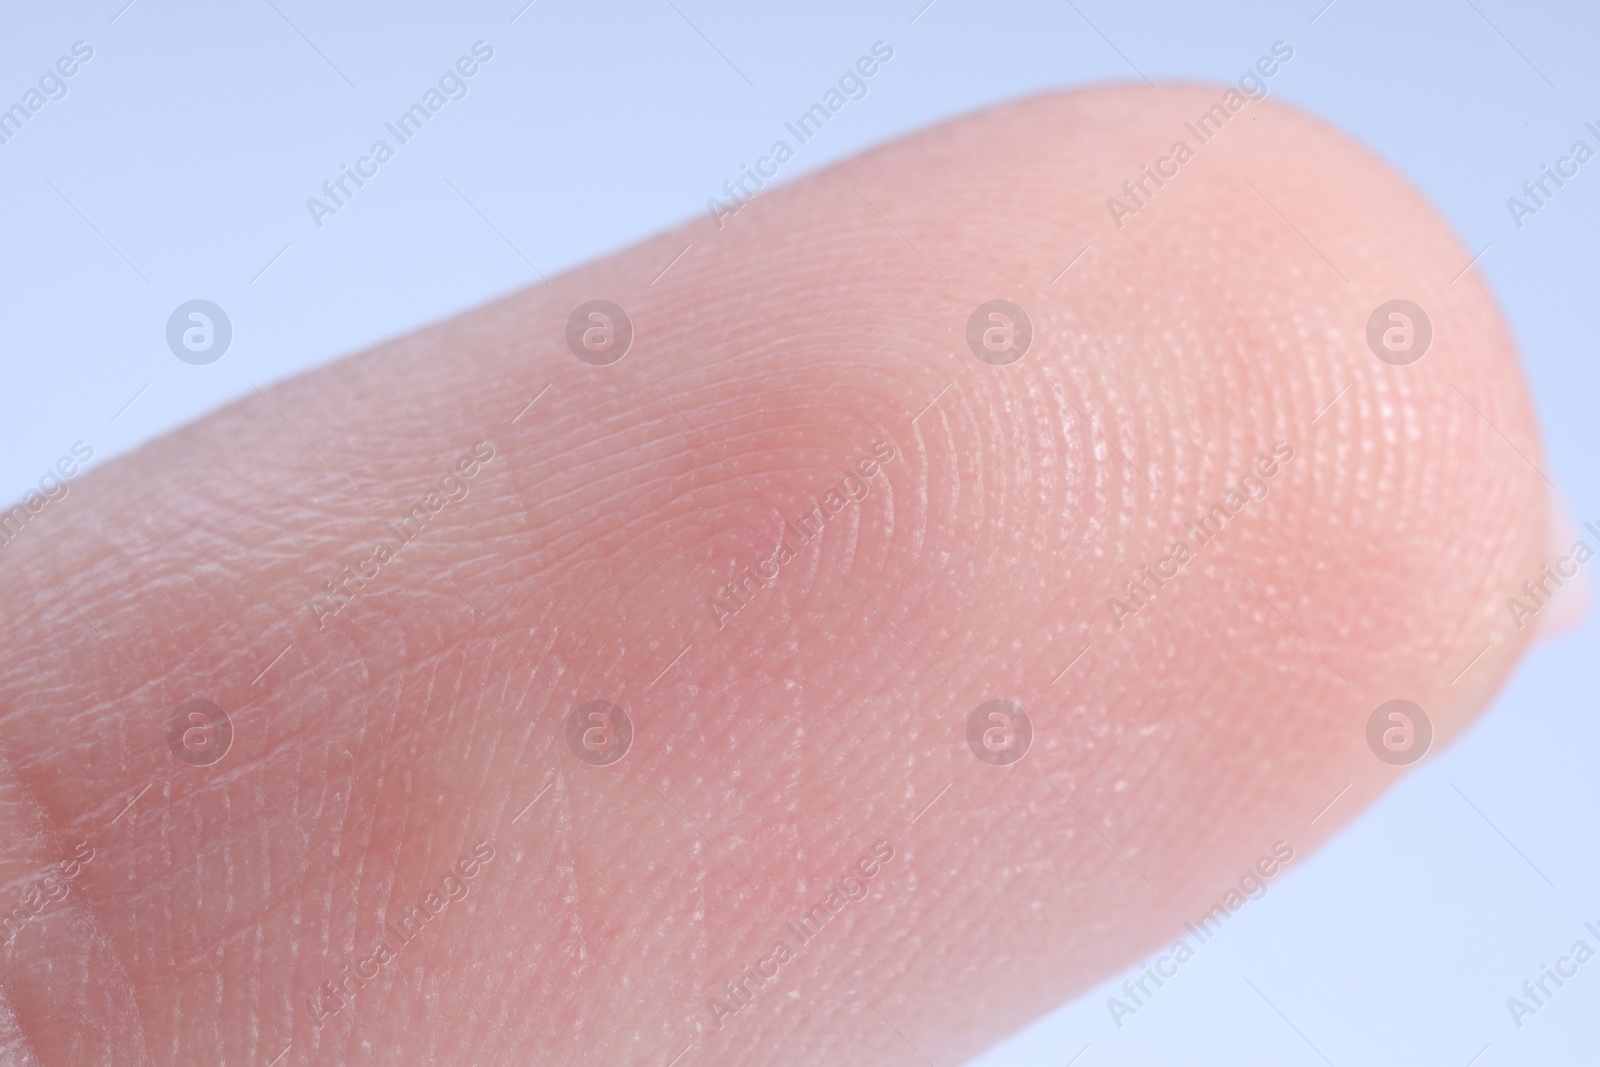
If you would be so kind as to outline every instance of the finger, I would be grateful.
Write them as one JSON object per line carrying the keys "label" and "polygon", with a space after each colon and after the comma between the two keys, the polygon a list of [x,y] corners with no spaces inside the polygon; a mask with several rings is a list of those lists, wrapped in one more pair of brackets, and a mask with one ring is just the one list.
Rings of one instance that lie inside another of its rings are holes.
{"label": "finger", "polygon": [[[1541,565],[1546,491],[1530,408],[1505,328],[1457,242],[1404,181],[1329,129],[1284,107],[1252,101],[1202,144],[1183,126],[1220,99],[1205,88],[1103,89],[1024,101],[916,135],[565,276],[244,400],[88,476],[72,524],[8,545],[3,718],[13,787],[45,814],[45,843],[7,857],[15,872],[81,839],[98,849],[72,900],[33,917],[12,951],[20,973],[53,978],[10,988],[10,1006],[41,1056],[109,1063],[113,1042],[199,1058],[272,1056],[289,1043],[310,1062],[343,1062],[376,1047],[396,1061],[564,1059],[708,1062],[955,1062],[1208,917],[1253,869],[1265,880],[1306,854],[1401,773],[1368,745],[1368,720],[1388,700],[1413,701],[1445,744],[1503,679],[1527,634],[1507,620],[1506,598]],[[193,767],[167,743],[173,711],[197,698],[227,711],[234,738],[222,761]],[[101,979],[89,945],[113,945],[127,980]],[[997,700],[1027,712],[1032,747],[1014,763],[1020,720]],[[494,858],[452,875],[481,843]],[[1419,315],[1432,335],[1414,362]]]}

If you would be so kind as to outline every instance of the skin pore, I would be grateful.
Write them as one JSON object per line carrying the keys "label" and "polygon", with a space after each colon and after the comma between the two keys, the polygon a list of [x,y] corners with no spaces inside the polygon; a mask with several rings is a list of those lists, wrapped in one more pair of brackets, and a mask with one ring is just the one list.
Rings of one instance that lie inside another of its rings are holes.
{"label": "skin pore", "polygon": [[[247,398],[92,471],[0,552],[0,886],[12,898],[91,847],[59,898],[27,916],[1,951],[0,1059],[21,1064],[269,1063],[459,1063],[754,1064],[955,1064],[1177,937],[1266,856],[1300,860],[1403,774],[1367,748],[1367,717],[1393,698],[1426,708],[1438,747],[1462,729],[1505,677],[1525,642],[1503,605],[1545,558],[1546,504],[1536,427],[1509,334],[1464,250],[1414,190],[1376,159],[1315,120],[1268,101],[1252,102],[1131,217],[1108,218],[1107,201],[1218,98],[1217,89],[1118,87],[1036,97],[940,125],[762,194],[719,228],[708,218]],[[1397,298],[1425,308],[1433,333],[1426,357],[1403,367],[1378,359],[1366,341],[1373,309]],[[568,348],[568,317],[595,298],[626,308],[635,335],[624,359],[597,367]],[[1033,337],[1022,359],[1001,365],[976,358],[965,333],[974,308],[994,299],[1025,309]],[[967,743],[968,717],[994,699],[1025,708],[1034,738],[1019,763],[985,763]],[[192,699],[224,709],[234,736],[222,760],[199,767],[175,759],[167,724]],[[596,700],[627,712],[632,748],[612,765],[585,763],[568,740],[573,710]],[[1204,542],[1185,530],[1221,506]]]}

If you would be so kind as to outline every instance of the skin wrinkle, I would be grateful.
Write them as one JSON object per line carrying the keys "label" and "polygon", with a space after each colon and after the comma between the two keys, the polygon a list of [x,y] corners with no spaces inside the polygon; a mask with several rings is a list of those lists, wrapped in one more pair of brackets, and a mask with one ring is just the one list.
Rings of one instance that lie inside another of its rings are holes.
{"label": "skin wrinkle", "polygon": [[[85,880],[129,973],[147,1045],[181,1059],[267,1062],[290,1040],[307,1062],[521,1061],[506,1045],[574,1061],[663,1063],[693,1040],[696,1061],[886,1063],[910,1058],[885,1016],[935,1062],[957,1062],[1172,936],[1278,836],[1305,855],[1394,779],[1366,750],[1361,728],[1372,706],[1400,694],[1426,705],[1443,745],[1506,673],[1523,637],[1500,633],[1497,594],[1537,568],[1544,486],[1455,389],[1531,457],[1539,451],[1509,341],[1475,275],[1447,285],[1467,256],[1398,178],[1320,125],[1266,102],[1118,232],[1106,226],[1104,200],[1211,88],[1120,88],[1024,100],[905,140],[758,197],[720,232],[704,221],[272,389],[85,474],[50,538],[20,539],[0,556],[11,598],[0,622],[0,736],[25,756],[18,770],[63,841],[159,781]],[[366,594],[317,631],[304,600],[474,441],[486,439],[497,457]],[[380,977],[316,1032],[304,1002],[473,841],[493,839],[497,861]],[[898,851],[872,889],[720,1030],[704,1003],[877,838]],[[896,447],[873,486],[719,633],[704,601],[879,438]],[[1110,631],[1103,602],[1281,438],[1296,459],[1121,631]],[[234,717],[236,747],[212,774],[175,764],[160,733],[173,706],[203,690]],[[624,704],[637,725],[635,749],[613,768],[582,767],[564,745],[566,713],[595,695]],[[1000,694],[1030,709],[1035,748],[1008,769],[978,765],[959,733],[972,707]],[[1435,348],[1408,369],[1369,359],[1363,331],[1372,306],[1400,294],[1429,309]],[[973,306],[1002,295],[1034,316],[1035,347],[1005,369],[976,362],[960,332]],[[636,345],[608,369],[573,360],[562,333],[573,306],[601,295],[629,309]],[[56,1061],[113,1062],[81,1019],[28,987],[13,1001],[22,1027]],[[148,685],[42,579],[47,576],[151,679]],[[34,968],[89,950],[63,932]],[[1457,687],[1447,683],[1492,634],[1499,642]],[[1350,792],[1313,827],[1307,820],[1347,781]],[[353,491],[300,432],[356,481]]]}

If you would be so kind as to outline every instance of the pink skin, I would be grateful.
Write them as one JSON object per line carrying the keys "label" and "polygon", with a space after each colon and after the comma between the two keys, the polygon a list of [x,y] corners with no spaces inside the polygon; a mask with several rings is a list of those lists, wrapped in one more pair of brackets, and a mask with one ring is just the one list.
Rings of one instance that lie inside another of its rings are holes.
{"label": "pink skin", "polygon": [[[526,1063],[692,1064],[953,1064],[1180,935],[1281,840],[1299,861],[1401,774],[1367,750],[1367,716],[1397,696],[1425,707],[1441,746],[1486,702],[1523,647],[1503,604],[1545,560],[1546,494],[1535,426],[1509,336],[1462,248],[1411,188],[1339,134],[1276,104],[1254,101],[1118,228],[1105,203],[1222,90],[1111,88],[1025,100],[918,134],[760,197],[722,227],[699,221],[556,279],[241,401],[88,475],[0,553],[0,884],[13,899],[83,841],[95,850],[60,899],[25,919],[5,954],[0,1059],[23,1064],[215,1063],[366,1063]],[[1277,447],[1267,487],[1119,626],[1107,604],[1172,545]],[[494,453],[322,626],[310,604],[483,441]],[[759,563],[877,441],[894,451],[823,526],[733,611],[722,587]],[[597,296],[625,306],[638,335],[620,363],[590,367],[566,348],[568,314]],[[567,715],[589,699],[612,700],[632,717],[633,749],[615,766],[586,766],[567,748]],[[975,306],[999,297],[1026,308],[1035,338],[1020,362],[993,367],[969,353],[963,331]],[[990,767],[967,747],[968,714],[992,698],[1019,702],[1036,730],[1026,759]],[[165,741],[172,709],[199,697],[227,709],[235,736],[221,763],[185,766]],[[1420,363],[1391,367],[1366,347],[1368,315],[1397,296],[1426,308],[1434,339]],[[373,945],[481,842],[492,848],[455,900],[380,966]],[[871,867],[864,889],[806,941],[785,925]],[[378,972],[318,1023],[309,999],[348,966]]]}

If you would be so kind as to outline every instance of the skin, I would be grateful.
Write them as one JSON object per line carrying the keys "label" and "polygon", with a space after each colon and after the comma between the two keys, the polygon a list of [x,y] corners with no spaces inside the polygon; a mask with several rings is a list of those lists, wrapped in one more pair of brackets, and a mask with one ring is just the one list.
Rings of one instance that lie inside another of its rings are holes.
{"label": "skin", "polygon": [[[713,1063],[955,1064],[1121,968],[1161,953],[1280,841],[1298,862],[1403,774],[1367,749],[1367,716],[1394,697],[1424,707],[1442,747],[1495,692],[1525,643],[1504,604],[1546,559],[1546,495],[1534,418],[1505,326],[1463,248],[1406,182],[1340,134],[1272,101],[1251,102],[1119,228],[1105,202],[1223,95],[1216,87],[1104,88],[1012,103],[909,137],[761,196],[719,226],[704,218],[554,280],[246,398],[86,475],[0,552],[0,883],[9,901],[86,842],[94,856],[4,950],[0,1059],[19,1064],[268,1063],[469,1063]],[[1106,603],[1282,441],[1294,451],[1218,535],[1119,628]],[[495,852],[448,906],[319,1026],[309,1001],[482,841]],[[483,441],[494,457],[323,626],[308,603]],[[743,567],[756,565],[876,441],[893,445],[864,500],[849,502],[735,613],[709,604]],[[567,316],[596,296],[625,306],[638,335],[620,363],[591,367],[566,347]],[[998,297],[1025,307],[1035,338],[1020,362],[994,367],[973,357],[962,334],[973,307]],[[612,767],[581,763],[565,741],[569,712],[599,697],[631,715],[633,748]],[[1364,341],[1373,308],[1399,296],[1426,308],[1435,336],[1421,362],[1389,366]],[[1026,708],[1036,735],[1020,763],[985,765],[966,744],[968,715],[997,697]],[[166,743],[173,709],[199,697],[227,710],[235,737],[220,763],[181,764]],[[889,858],[808,944],[786,929],[878,844]],[[723,987],[782,941],[794,952],[736,1013]]]}

